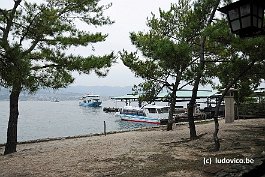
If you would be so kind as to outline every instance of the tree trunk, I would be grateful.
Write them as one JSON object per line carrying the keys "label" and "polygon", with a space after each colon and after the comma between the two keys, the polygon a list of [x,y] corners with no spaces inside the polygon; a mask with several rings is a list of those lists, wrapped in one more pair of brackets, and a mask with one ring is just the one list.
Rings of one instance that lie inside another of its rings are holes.
{"label": "tree trunk", "polygon": [[193,88],[192,90],[192,94],[191,99],[188,105],[188,117],[189,123],[190,135],[190,139],[195,139],[197,138],[196,129],[194,121],[194,109],[196,101],[197,94],[200,78],[201,77],[196,77],[195,83]]}
{"label": "tree trunk", "polygon": [[175,86],[174,85],[171,97],[170,107],[169,114],[168,118],[167,131],[172,130],[172,127],[174,122],[173,115],[175,111],[176,97],[176,92],[177,90]]}
{"label": "tree trunk", "polygon": [[190,139],[196,139],[197,137],[196,133],[196,129],[194,121],[194,110],[195,102],[196,98],[194,101],[192,98],[188,105],[188,118],[190,133]]}
{"label": "tree trunk", "polygon": [[13,87],[10,96],[10,112],[8,125],[7,134],[7,142],[6,142],[4,154],[9,154],[15,152],[16,152],[17,140],[17,127],[19,111],[18,110],[18,102],[21,89]]}
{"label": "tree trunk", "polygon": [[196,133],[196,129],[194,121],[194,109],[196,102],[197,94],[199,86],[199,85],[202,75],[204,68],[204,55],[205,39],[206,41],[205,37],[203,37],[200,42],[200,58],[199,69],[196,76],[194,84],[192,91],[192,94],[191,99],[188,105],[188,117],[190,133],[190,139],[196,139],[197,137]]}
{"label": "tree trunk", "polygon": [[215,129],[213,134],[214,146],[214,151],[219,151],[220,149],[220,142],[218,137],[219,127],[218,116],[219,110],[221,103],[221,98],[218,102],[218,104],[216,105],[214,117]]}
{"label": "tree trunk", "polygon": [[[196,78],[195,79],[194,88],[193,86],[191,101],[189,102],[188,109],[188,114],[190,133],[190,139],[195,139],[197,138],[195,125],[194,120],[194,115],[193,117],[195,102],[196,104],[197,93],[199,85],[205,66],[205,55],[204,57],[205,48],[206,36],[202,36],[200,40],[200,53],[199,51],[200,61],[199,66]],[[210,25],[211,25],[213,19],[216,11],[220,2],[220,0],[217,0],[215,5],[214,5],[208,20],[206,24],[206,27]]]}
{"label": "tree trunk", "polygon": [[218,102],[215,109],[214,120],[215,126],[215,130],[213,134],[214,145],[214,149],[212,150],[216,151],[219,151],[220,149],[220,142],[218,136],[219,128],[219,124],[218,119],[219,109],[223,99],[224,99],[224,97],[227,93],[231,87],[236,81],[235,80],[229,84],[226,88],[222,94],[222,95],[218,101]]}
{"label": "tree trunk", "polygon": [[218,116],[219,110],[221,103],[224,98],[224,97],[232,86],[244,75],[254,66],[255,62],[255,60],[253,60],[246,69],[242,72],[232,81],[227,85],[218,102],[215,109],[214,119],[215,125],[215,130],[213,134],[214,146],[214,151],[219,151],[220,149],[220,144],[218,136],[219,128]]}

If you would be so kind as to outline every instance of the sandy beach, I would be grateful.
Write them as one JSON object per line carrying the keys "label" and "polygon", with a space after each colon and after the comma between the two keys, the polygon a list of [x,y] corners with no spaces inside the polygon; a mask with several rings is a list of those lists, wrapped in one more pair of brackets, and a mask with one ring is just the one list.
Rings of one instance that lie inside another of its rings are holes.
{"label": "sandy beach", "polygon": [[110,176],[133,177],[166,177],[189,176],[214,176],[219,172],[230,167],[229,163],[215,164],[217,163],[204,164],[205,159],[221,159],[225,158],[230,159],[236,158],[239,159],[254,158],[255,155],[265,153],[265,119],[250,119],[246,120],[237,120],[233,123],[225,124],[224,120],[220,120],[220,127],[219,136],[221,144],[221,150],[218,152],[211,152],[213,145],[212,134],[214,130],[214,122],[196,124],[197,135],[201,138],[191,141],[189,139],[189,130],[188,125],[177,125],[173,127],[173,131],[166,131],[166,127],[153,128],[127,132],[96,136],[60,140],[44,142],[24,144],[19,144],[16,153],[3,156],[4,147],[0,147],[0,176],[5,177],[28,176],[34,176],[38,177],[47,176],[55,177],[68,176],[74,176],[105,177]]}

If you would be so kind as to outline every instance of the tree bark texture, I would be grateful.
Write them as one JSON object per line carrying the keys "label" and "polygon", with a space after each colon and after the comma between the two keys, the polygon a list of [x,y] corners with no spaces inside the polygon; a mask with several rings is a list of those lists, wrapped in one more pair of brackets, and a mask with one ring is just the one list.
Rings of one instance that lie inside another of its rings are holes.
{"label": "tree bark texture", "polygon": [[[194,110],[195,102],[197,95],[197,91],[195,91],[196,89],[194,91],[194,87],[195,87],[194,85],[192,92],[195,92],[196,92],[195,97],[196,95],[195,99],[191,98],[191,100],[188,105],[188,119],[189,123],[190,135],[190,139],[195,139],[197,138],[196,129],[194,121],[194,114],[193,116]],[[194,95],[193,93],[191,94]]]}
{"label": "tree bark texture", "polygon": [[172,130],[173,124],[174,122],[173,115],[175,111],[173,110],[175,110],[176,98],[176,91],[177,91],[176,87],[174,87],[172,92],[171,97],[170,107],[168,119],[167,130],[168,131]]}
{"label": "tree bark texture", "polygon": [[[196,133],[196,129],[194,121],[194,107],[196,103],[197,94],[199,85],[205,66],[205,55],[204,57],[205,52],[205,48],[206,36],[202,36],[200,40],[200,49],[199,53],[200,61],[198,70],[197,75],[195,79],[194,88],[193,86],[191,101],[189,102],[188,109],[188,116],[190,132],[190,139],[196,139],[197,137]],[[210,25],[211,25],[213,19],[216,11],[220,2],[220,0],[217,0],[215,5],[212,10],[209,18],[206,24],[206,27]]]}
{"label": "tree bark texture", "polygon": [[194,109],[196,102],[197,94],[199,86],[199,84],[201,79],[205,64],[203,63],[205,62],[204,58],[204,54],[205,42],[206,38],[204,37],[203,37],[200,42],[200,58],[199,69],[197,73],[192,91],[192,96],[190,101],[188,105],[188,118],[190,133],[190,139],[196,139],[197,137],[196,133],[196,129],[194,121]]}
{"label": "tree bark texture", "polygon": [[[221,102],[221,98],[216,106],[214,117],[215,129],[213,134],[214,146],[214,151],[219,151],[220,149],[220,142],[218,136],[219,128],[218,115]],[[220,101],[220,105],[219,103]]]}
{"label": "tree bark texture", "polygon": [[17,140],[17,128],[19,112],[18,109],[18,102],[20,93],[20,89],[12,88],[12,90],[10,96],[10,110],[8,126],[7,133],[7,142],[6,142],[4,154],[8,154],[16,152]]}
{"label": "tree bark texture", "polygon": [[[170,102],[170,107],[169,114],[168,118],[167,131],[169,131],[173,129],[172,126],[173,128],[174,119],[173,115],[175,111],[176,100],[177,96],[177,92],[179,85],[180,81],[180,77],[176,77],[176,79],[172,89],[171,97]],[[181,75],[179,71],[178,76],[180,76]]]}

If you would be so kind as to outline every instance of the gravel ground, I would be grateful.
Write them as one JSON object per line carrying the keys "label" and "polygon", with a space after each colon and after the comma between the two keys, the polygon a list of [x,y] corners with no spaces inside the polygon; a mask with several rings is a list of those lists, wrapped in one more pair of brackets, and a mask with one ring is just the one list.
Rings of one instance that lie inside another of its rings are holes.
{"label": "gravel ground", "polygon": [[224,169],[228,168],[230,164],[204,164],[204,159],[225,158],[238,158],[242,159],[249,158],[256,154],[264,153],[265,149],[265,119],[250,119],[246,120],[237,120],[233,123],[225,125],[224,120],[219,120],[220,126],[219,136],[221,144],[221,150],[218,152],[211,151],[213,146],[212,135],[214,128],[214,123],[197,123],[196,127],[198,139],[191,141],[189,139],[189,130],[188,125],[177,125],[173,127],[173,131],[166,131],[166,127],[139,130],[135,131],[104,135],[60,140],[25,144],[19,144],[17,148],[17,152],[6,156],[3,155],[4,147],[0,148],[0,177],[33,176],[39,177],[46,176],[56,177],[69,176],[78,176],[101,177],[113,176],[122,177],[149,177],[206,176],[213,176]]}

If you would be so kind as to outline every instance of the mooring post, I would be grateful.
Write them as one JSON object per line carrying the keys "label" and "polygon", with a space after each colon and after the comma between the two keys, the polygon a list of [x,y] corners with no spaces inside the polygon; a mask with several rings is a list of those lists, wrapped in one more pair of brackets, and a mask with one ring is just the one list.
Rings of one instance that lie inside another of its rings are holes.
{"label": "mooring post", "polygon": [[104,134],[106,137],[106,122],[104,120]]}

